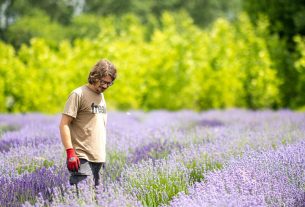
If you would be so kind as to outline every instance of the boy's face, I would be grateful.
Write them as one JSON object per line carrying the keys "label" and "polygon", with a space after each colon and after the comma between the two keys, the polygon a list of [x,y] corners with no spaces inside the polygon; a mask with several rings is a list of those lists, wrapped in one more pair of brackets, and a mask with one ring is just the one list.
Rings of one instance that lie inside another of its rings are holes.
{"label": "boy's face", "polygon": [[108,87],[112,85],[112,77],[108,75],[109,76],[102,77],[100,80],[93,84],[94,88],[97,93],[101,93],[105,91]]}

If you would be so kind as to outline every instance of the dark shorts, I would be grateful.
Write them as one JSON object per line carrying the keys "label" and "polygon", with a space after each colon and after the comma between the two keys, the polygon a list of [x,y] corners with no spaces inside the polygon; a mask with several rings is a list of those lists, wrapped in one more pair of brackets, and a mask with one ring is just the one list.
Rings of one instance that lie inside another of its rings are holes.
{"label": "dark shorts", "polygon": [[80,159],[80,167],[78,171],[79,172],[71,172],[70,170],[70,180],[69,180],[71,185],[77,184],[82,181],[88,178],[88,177],[93,180],[95,186],[99,185],[100,183],[100,172],[101,168],[105,169],[105,163],[100,163],[90,162],[84,159]]}

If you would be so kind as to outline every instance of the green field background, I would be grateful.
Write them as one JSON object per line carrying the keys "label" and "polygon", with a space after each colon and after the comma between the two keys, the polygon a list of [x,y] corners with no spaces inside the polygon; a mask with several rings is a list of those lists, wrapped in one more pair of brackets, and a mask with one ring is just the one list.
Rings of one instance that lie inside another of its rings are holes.
{"label": "green field background", "polygon": [[[300,35],[294,35],[293,40],[294,47],[293,58],[287,59],[288,48],[285,41],[277,34],[270,30],[271,24],[267,17],[261,16],[254,25],[246,13],[239,13],[234,21],[219,17],[214,20],[209,26],[201,27],[194,23],[193,18],[185,11],[163,12],[157,22],[153,18],[145,23],[135,14],[126,14],[119,17],[111,16],[101,18],[90,27],[97,33],[93,34],[86,30],[79,29],[79,33],[84,33],[83,37],[77,37],[72,40],[41,37],[33,37],[28,44],[24,43],[17,47],[5,41],[0,41],[0,112],[33,112],[56,113],[61,111],[69,94],[74,88],[87,83],[87,77],[90,70],[97,61],[104,58],[108,59],[115,64],[118,70],[118,77],[114,85],[105,92],[109,109],[118,110],[141,109],[145,110],[160,109],[174,110],[185,109],[202,110],[214,108],[229,108],[236,107],[256,109],[265,108],[281,108],[286,107],[297,109],[305,105],[305,39]],[[88,21],[95,17],[87,15],[82,18]]]}

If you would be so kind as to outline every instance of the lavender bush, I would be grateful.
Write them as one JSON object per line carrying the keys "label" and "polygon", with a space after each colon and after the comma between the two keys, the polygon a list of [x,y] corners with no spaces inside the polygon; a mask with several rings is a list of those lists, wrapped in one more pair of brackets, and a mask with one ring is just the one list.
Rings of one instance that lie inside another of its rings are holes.
{"label": "lavender bush", "polygon": [[247,152],[242,158],[231,160],[224,169],[219,171],[206,173],[205,180],[190,187],[188,194],[182,193],[171,201],[170,206],[174,207],[201,206],[287,206],[305,206],[305,152],[304,150],[305,144],[304,140],[300,143],[286,147],[281,147],[277,150],[271,150],[264,152]]}
{"label": "lavender bush", "polygon": [[7,115],[0,115],[0,155],[2,159],[0,163],[0,206],[147,206],[158,206],[162,205],[185,206],[301,206],[304,201],[304,163],[303,154],[305,130],[305,115],[287,110],[277,111],[252,111],[232,109],[223,111],[217,110],[198,113],[186,110],[177,112],[159,111],[152,111],[147,113],[139,111],[121,112],[110,112],[108,121],[107,154],[107,165],[106,170],[102,172],[103,184],[101,188],[94,190],[85,183],[79,187],[79,198],[73,187],[68,184],[68,174],[65,164],[65,153],[61,144],[58,128],[60,115],[49,116],[40,114]]}

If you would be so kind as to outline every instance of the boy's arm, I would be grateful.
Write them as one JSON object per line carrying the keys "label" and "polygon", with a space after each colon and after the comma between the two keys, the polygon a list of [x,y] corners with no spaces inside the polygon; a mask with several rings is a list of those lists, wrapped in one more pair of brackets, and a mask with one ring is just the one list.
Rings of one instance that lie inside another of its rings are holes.
{"label": "boy's arm", "polygon": [[73,119],[74,118],[65,114],[62,114],[62,116],[59,127],[60,129],[61,140],[63,145],[64,145],[65,149],[73,148],[71,140],[71,137],[69,125],[72,121]]}
{"label": "boy's arm", "polygon": [[75,155],[75,151],[73,148],[71,139],[71,135],[69,125],[73,119],[73,117],[63,114],[61,120],[59,127],[60,128],[60,132],[62,143],[64,146],[66,150],[67,158],[67,166],[70,171],[74,171],[78,172],[79,167],[80,165],[80,161],[76,154]]}

